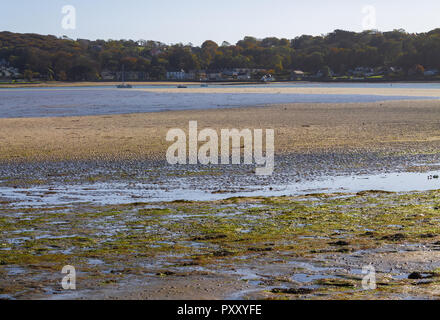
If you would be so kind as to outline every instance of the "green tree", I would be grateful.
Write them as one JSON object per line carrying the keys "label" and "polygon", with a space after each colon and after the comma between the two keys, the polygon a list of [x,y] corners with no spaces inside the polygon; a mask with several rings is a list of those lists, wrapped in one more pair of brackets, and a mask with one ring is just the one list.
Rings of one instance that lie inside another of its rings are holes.
{"label": "green tree", "polygon": [[24,77],[27,81],[31,82],[33,79],[33,71],[28,69],[24,71]]}

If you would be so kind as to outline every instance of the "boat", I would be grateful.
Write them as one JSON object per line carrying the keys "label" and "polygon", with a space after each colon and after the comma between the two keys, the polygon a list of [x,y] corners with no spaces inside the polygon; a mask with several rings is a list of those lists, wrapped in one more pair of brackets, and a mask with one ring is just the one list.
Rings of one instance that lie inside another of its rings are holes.
{"label": "boat", "polygon": [[123,83],[124,84],[117,85],[117,88],[128,89],[128,88],[132,88],[132,85]]}
{"label": "boat", "polygon": [[208,87],[208,84],[207,83],[203,83],[202,82],[201,87],[206,88]]}
{"label": "boat", "polygon": [[132,88],[132,85],[123,83],[124,84],[117,85],[117,88],[127,89]]}
{"label": "boat", "polygon": [[117,88],[122,89],[131,89],[132,87],[132,85],[128,84],[125,83],[125,67],[123,64],[122,69],[122,83],[119,85],[117,85]]}
{"label": "boat", "polygon": [[183,85],[178,85],[177,88],[187,88],[187,86]]}

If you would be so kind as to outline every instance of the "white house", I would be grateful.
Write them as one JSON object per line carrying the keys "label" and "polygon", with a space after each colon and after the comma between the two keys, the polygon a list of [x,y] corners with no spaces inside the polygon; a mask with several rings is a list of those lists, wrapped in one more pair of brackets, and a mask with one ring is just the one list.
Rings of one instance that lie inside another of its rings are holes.
{"label": "white house", "polygon": [[194,80],[196,76],[196,73],[194,72],[190,72],[188,73],[183,70],[179,71],[175,71],[167,72],[166,75],[167,80]]}
{"label": "white house", "polygon": [[1,66],[0,67],[0,77],[3,78],[9,79],[13,78],[17,78],[21,76],[18,69],[13,67],[10,67],[3,65]]}
{"label": "white house", "polygon": [[438,75],[439,71],[436,69],[429,69],[424,72],[424,76],[434,76]]}
{"label": "white house", "polygon": [[354,76],[362,76],[367,77],[375,75],[375,73],[373,69],[369,67],[358,67],[354,70],[351,70],[348,72]]}
{"label": "white house", "polygon": [[303,71],[299,70],[293,70],[291,74],[291,80],[302,80],[304,78],[305,74]]}
{"label": "white house", "polygon": [[262,82],[274,82],[275,80],[275,78],[270,74],[266,74],[268,75],[264,75],[261,79]]}

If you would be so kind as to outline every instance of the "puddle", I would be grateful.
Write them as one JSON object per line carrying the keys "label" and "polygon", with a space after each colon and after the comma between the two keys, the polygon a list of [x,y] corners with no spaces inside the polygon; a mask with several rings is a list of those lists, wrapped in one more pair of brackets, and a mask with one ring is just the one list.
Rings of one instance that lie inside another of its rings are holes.
{"label": "puddle", "polygon": [[321,273],[330,273],[338,271],[339,271],[343,268],[333,267],[327,267],[323,266],[321,267],[307,262],[291,261],[288,264],[295,268],[300,269],[306,270],[312,272]]}
{"label": "puddle", "polygon": [[306,283],[312,282],[318,280],[332,278],[334,278],[334,276],[324,275],[326,274],[318,275],[320,274],[315,275],[311,274],[303,274],[299,273],[292,276],[291,279],[297,282]]}
{"label": "puddle", "polygon": [[26,272],[27,271],[23,268],[19,267],[6,267],[5,269],[8,275],[11,276],[25,274]]}
{"label": "puddle", "polygon": [[104,264],[104,262],[102,260],[98,259],[88,259],[87,262],[89,265],[93,265],[95,266]]}

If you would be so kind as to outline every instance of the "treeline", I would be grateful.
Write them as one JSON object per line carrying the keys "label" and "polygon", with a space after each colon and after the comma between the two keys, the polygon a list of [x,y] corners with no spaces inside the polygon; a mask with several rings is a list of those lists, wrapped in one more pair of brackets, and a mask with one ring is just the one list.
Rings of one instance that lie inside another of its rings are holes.
{"label": "treeline", "polygon": [[119,72],[124,64],[126,71],[137,71],[147,73],[151,79],[161,80],[165,78],[167,71],[194,70],[222,70],[234,68],[247,68],[264,69],[279,75],[289,73],[293,70],[300,70],[311,73],[327,68],[340,75],[346,74],[349,70],[359,67],[368,67],[373,68],[388,67],[399,68],[404,73],[415,68],[433,68],[440,69],[440,28],[426,33],[412,34],[399,29],[389,32],[367,31],[360,33],[337,30],[324,36],[301,36],[294,39],[279,39],[274,37],[262,39],[247,37],[233,45],[226,42],[219,44],[212,41],[205,41],[201,47],[180,44],[170,45],[155,41],[112,40],[104,41],[72,40],[65,37],[46,36],[34,34],[20,34],[8,32],[0,32],[0,61],[6,61],[9,65],[19,69],[21,73],[36,76],[50,80],[99,80],[104,71]]}

